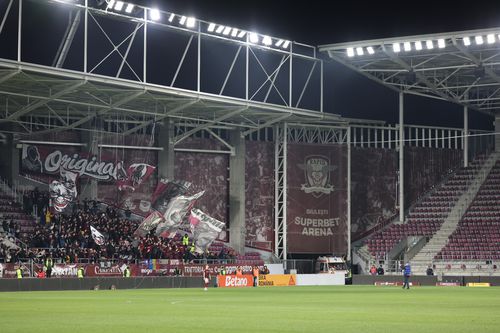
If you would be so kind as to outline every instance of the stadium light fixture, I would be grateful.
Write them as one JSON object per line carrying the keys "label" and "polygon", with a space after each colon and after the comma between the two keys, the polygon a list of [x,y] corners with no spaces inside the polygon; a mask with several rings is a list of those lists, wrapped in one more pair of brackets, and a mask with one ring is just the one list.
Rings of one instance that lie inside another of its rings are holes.
{"label": "stadium light fixture", "polygon": [[156,21],[160,20],[161,14],[160,16],[160,11],[157,9],[151,9],[150,12],[150,18],[155,21]]}
{"label": "stadium light fixture", "polygon": [[222,33],[222,34],[228,36],[232,29],[231,27],[225,27],[225,28]]}
{"label": "stadium light fixture", "polygon": [[223,29],[224,31],[225,26],[221,25],[219,25],[216,30],[215,32],[219,34],[222,33]]}
{"label": "stadium light fixture", "polygon": [[179,19],[179,24],[183,25],[185,24],[187,19],[186,16],[181,16],[180,21]]}
{"label": "stadium light fixture", "polygon": [[238,33],[238,38],[242,38],[246,35],[246,31],[240,31],[239,35]]}
{"label": "stadium light fixture", "polygon": [[404,47],[404,51],[409,52],[407,51],[411,51],[411,43],[409,42],[404,42],[403,47]]}
{"label": "stadium light fixture", "polygon": [[463,39],[463,43],[465,46],[469,46],[471,45],[471,41],[469,37],[464,37]]}
{"label": "stadium light fixture", "polygon": [[446,44],[444,39],[438,39],[438,48],[445,48]]}
{"label": "stadium light fixture", "polygon": [[487,43],[489,44],[493,44],[495,41],[495,35],[493,34],[488,34],[487,37]]}
{"label": "stadium light fixture", "polygon": [[249,36],[249,41],[252,43],[257,43],[259,42],[259,38],[257,34],[255,33],[250,33]]}
{"label": "stadium light fixture", "polygon": [[401,51],[400,44],[398,43],[393,43],[393,50],[396,54],[397,53]]}
{"label": "stadium light fixture", "polygon": [[168,19],[169,22],[173,22],[174,18],[175,18],[175,14],[174,13],[170,14],[170,15]]}
{"label": "stadium light fixture", "polygon": [[231,34],[232,37],[237,37],[238,33],[238,29],[234,28],[233,27]]}
{"label": "stadium light fixture", "polygon": [[210,23],[207,30],[209,32],[214,32],[215,28],[216,25],[214,23]]}
{"label": "stadium light fixture", "polygon": [[282,49],[287,49],[289,47],[290,43],[290,41],[286,40],[288,41],[285,41],[282,47],[284,48]]}
{"label": "stadium light fixture", "polygon": [[284,40],[283,39],[279,39],[275,44],[275,46],[279,47],[283,44]]}
{"label": "stadium light fixture", "polygon": [[354,49],[352,48],[347,48],[347,56],[350,57],[354,57]]}
{"label": "stadium light fixture", "polygon": [[134,8],[134,4],[127,4],[127,6],[125,10],[125,12],[129,14],[132,13],[132,12]]}
{"label": "stadium light fixture", "polygon": [[272,45],[272,41],[271,37],[268,36],[264,36],[262,40],[262,43],[267,46],[268,46]]}
{"label": "stadium light fixture", "polygon": [[116,11],[120,11],[122,10],[124,6],[124,2],[122,1],[117,1],[114,7],[114,8]]}
{"label": "stadium light fixture", "polygon": [[110,0],[107,4],[107,9],[115,7],[114,6],[116,1],[114,0]]}
{"label": "stadium light fixture", "polygon": [[482,45],[484,42],[484,40],[482,36],[480,34],[479,36],[475,36],[475,41],[477,45]]}
{"label": "stadium light fixture", "polygon": [[186,26],[189,28],[194,28],[196,25],[196,19],[193,17],[188,17],[186,22]]}
{"label": "stadium light fixture", "polygon": [[362,47],[357,47],[356,49],[356,53],[359,57],[360,56],[364,55],[364,52]]}
{"label": "stadium light fixture", "polygon": [[367,52],[371,55],[373,55],[375,52],[373,48],[374,47],[369,46],[368,48],[367,46]]}
{"label": "stadium light fixture", "polygon": [[433,41],[431,40],[427,40],[426,43],[426,47],[429,51],[430,50],[434,48]]}
{"label": "stadium light fixture", "polygon": [[423,46],[422,48],[422,43],[421,41],[417,41],[413,44],[415,44],[415,49],[418,51],[422,50]]}

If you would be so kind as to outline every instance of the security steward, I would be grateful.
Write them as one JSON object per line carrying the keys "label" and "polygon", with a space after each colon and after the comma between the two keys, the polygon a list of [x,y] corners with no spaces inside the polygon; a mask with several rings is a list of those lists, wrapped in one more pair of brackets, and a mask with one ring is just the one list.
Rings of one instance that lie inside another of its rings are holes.
{"label": "security steward", "polygon": [[123,273],[123,277],[128,278],[131,276],[131,272],[129,266],[127,266],[124,271]]}
{"label": "security steward", "polygon": [[79,279],[84,277],[84,271],[83,267],[79,267],[77,271],[77,276]]}
{"label": "security steward", "polygon": [[22,271],[21,267],[19,266],[16,270],[16,275],[18,279],[22,279],[23,278]]}

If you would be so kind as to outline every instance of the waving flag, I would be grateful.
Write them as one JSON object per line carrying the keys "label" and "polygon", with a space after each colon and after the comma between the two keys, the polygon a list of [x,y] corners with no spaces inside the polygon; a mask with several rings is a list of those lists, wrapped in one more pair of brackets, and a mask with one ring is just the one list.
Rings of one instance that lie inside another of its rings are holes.
{"label": "waving flag", "polygon": [[172,238],[175,234],[182,223],[185,217],[193,206],[196,200],[200,198],[204,193],[204,191],[202,191],[190,197],[184,196],[179,196],[172,199],[170,201],[163,216],[164,221],[158,225],[156,231],[156,235],[159,236],[168,231],[168,237]]}
{"label": "waving flag", "polygon": [[102,234],[96,229],[92,226],[90,226],[91,232],[92,237],[96,244],[100,246],[101,246],[104,244],[105,240],[105,238],[103,234]]}
{"label": "waving flag", "polygon": [[198,209],[194,208],[191,210],[191,214],[189,218],[190,226],[193,236],[195,240],[195,251],[198,253],[204,253],[221,232],[225,225],[224,223],[206,214]]}

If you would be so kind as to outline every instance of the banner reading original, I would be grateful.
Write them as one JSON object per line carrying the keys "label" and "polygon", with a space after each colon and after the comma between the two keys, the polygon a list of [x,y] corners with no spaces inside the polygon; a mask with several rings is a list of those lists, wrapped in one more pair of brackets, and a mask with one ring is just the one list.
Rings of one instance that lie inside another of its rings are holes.
{"label": "banner reading original", "polygon": [[296,285],[296,275],[260,275],[259,278],[259,286],[292,286]]}

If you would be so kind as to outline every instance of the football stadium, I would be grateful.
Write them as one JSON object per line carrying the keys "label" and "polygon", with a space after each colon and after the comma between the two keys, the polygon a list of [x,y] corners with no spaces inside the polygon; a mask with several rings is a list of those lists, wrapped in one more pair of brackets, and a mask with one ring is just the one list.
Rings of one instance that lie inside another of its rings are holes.
{"label": "football stadium", "polygon": [[[114,0],[0,0],[0,332],[166,332],[198,331],[203,332],[397,332],[500,332],[500,36],[500,27],[405,35],[308,44],[282,37],[228,22],[212,22],[209,13],[203,17],[168,9],[168,2],[156,5]],[[340,91],[345,93],[350,75],[362,80],[352,95],[363,108],[395,110],[389,118],[353,116]]]}

